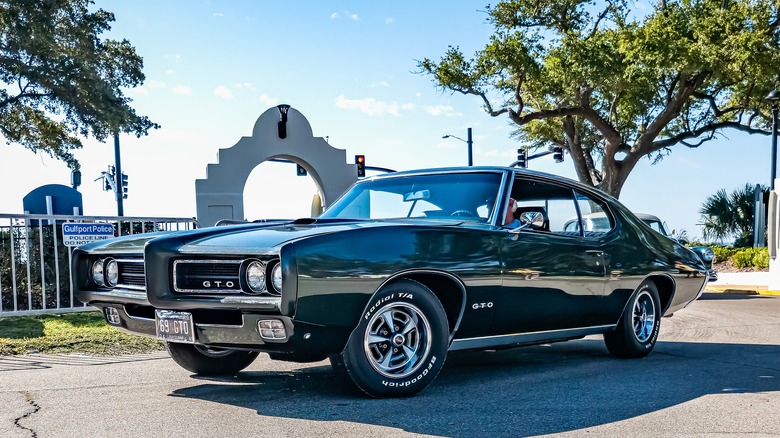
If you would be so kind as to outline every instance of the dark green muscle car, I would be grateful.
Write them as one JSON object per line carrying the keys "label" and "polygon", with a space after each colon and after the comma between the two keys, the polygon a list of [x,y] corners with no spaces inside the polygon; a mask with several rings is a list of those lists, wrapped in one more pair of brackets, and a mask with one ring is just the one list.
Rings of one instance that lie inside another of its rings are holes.
{"label": "dark green muscle car", "polygon": [[[274,359],[303,362],[329,359],[334,368],[370,396],[389,397],[415,394],[430,384],[441,369],[449,350],[502,348],[575,339],[602,333],[609,352],[624,359],[649,355],[656,342],[662,317],[685,307],[700,295],[707,281],[706,269],[697,255],[683,245],[652,230],[616,200],[592,188],[555,176],[513,168],[470,167],[400,172],[360,180],[318,218],[243,224],[163,234],[129,236],[79,247],[73,257],[74,286],[79,300],[101,309],[110,325],[164,340],[171,357],[184,368],[201,375],[235,374],[250,364],[262,351]],[[603,214],[607,225],[594,232],[581,218],[594,213]]]}

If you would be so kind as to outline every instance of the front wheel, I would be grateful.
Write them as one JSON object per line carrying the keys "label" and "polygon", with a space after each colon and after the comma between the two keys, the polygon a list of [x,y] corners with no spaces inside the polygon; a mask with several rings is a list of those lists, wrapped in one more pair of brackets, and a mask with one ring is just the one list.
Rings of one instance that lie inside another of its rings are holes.
{"label": "front wheel", "polygon": [[340,360],[336,358],[330,361],[338,372],[342,365],[348,376],[359,389],[372,397],[399,397],[412,395],[426,388],[434,379],[441,369],[446,357],[449,333],[447,316],[437,297],[426,287],[417,281],[401,280],[385,286],[374,296],[349,340]]}
{"label": "front wheel", "polygon": [[197,345],[166,342],[166,349],[171,357],[179,366],[199,375],[206,376],[234,375],[248,366],[256,359],[259,354],[258,352],[223,349]]}
{"label": "front wheel", "polygon": [[632,296],[622,315],[617,327],[614,331],[605,333],[604,338],[607,349],[614,356],[622,358],[639,358],[647,356],[653,349],[656,343],[660,327],[661,315],[659,295],[656,287],[651,281],[642,284]]}

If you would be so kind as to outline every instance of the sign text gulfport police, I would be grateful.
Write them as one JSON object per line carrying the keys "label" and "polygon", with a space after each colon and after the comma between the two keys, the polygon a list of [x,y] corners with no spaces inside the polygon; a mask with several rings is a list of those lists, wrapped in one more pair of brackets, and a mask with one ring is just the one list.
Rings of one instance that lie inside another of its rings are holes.
{"label": "sign text gulfport police", "polygon": [[114,227],[112,224],[98,223],[66,223],[62,225],[63,235],[63,244],[67,246],[77,246],[96,241],[103,240],[114,237]]}

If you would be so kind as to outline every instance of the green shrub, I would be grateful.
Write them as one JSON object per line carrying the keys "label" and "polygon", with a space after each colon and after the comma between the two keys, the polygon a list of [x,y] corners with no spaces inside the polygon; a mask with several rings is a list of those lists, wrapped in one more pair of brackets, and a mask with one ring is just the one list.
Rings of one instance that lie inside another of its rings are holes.
{"label": "green shrub", "polygon": [[736,248],[728,246],[720,246],[714,245],[710,248],[714,251],[716,257],[715,258],[716,261],[726,261],[732,258],[734,254],[741,250],[740,248]]}
{"label": "green shrub", "polygon": [[735,267],[739,268],[754,267],[760,269],[767,269],[769,265],[769,257],[767,248],[746,248],[742,249],[738,249],[732,256],[732,261]]}
{"label": "green shrub", "polygon": [[769,257],[768,248],[755,248],[758,250],[754,256],[752,261],[755,268],[762,269],[769,269]]}

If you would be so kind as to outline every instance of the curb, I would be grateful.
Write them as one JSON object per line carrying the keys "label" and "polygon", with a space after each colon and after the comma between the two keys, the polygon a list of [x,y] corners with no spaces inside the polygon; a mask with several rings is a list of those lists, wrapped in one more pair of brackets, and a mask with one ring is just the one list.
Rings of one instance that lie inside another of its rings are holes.
{"label": "curb", "polygon": [[725,285],[721,286],[707,286],[704,292],[734,294],[751,295],[780,296],[780,291],[774,290],[767,290],[767,286],[757,286],[749,285],[751,286],[735,285]]}

